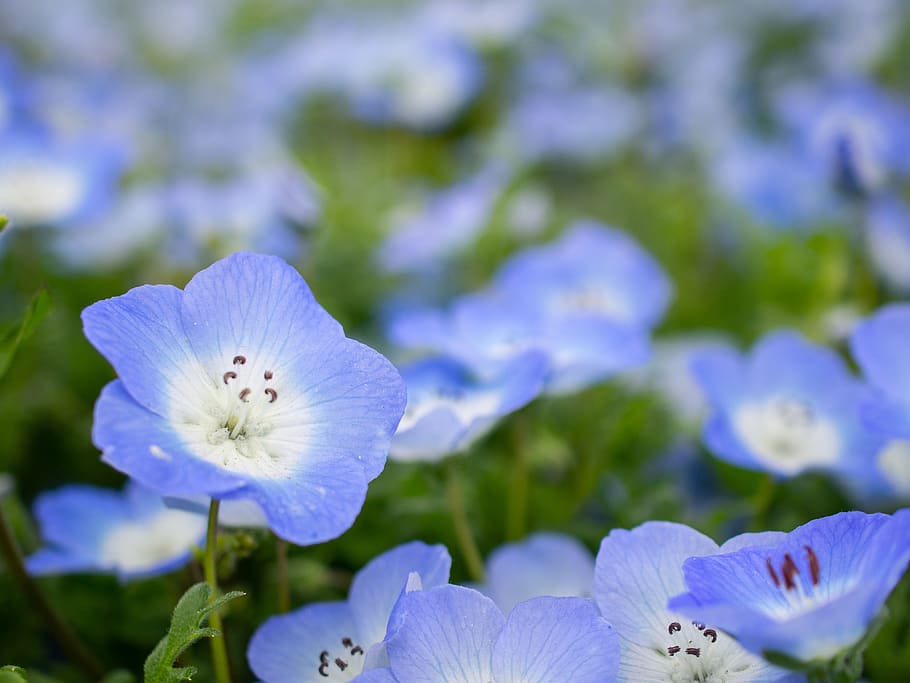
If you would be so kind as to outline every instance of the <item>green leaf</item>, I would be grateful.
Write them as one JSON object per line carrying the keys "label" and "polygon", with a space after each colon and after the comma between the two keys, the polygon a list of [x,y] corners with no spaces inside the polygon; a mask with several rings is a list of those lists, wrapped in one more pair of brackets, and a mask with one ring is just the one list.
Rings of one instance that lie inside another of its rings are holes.
{"label": "green leaf", "polygon": [[0,683],[26,683],[28,682],[26,670],[20,667],[11,665],[7,665],[0,667]]}
{"label": "green leaf", "polygon": [[[8,218],[4,215],[0,215],[0,232],[1,232],[8,226],[9,222]],[[3,671],[1,670],[0,670],[1,673]]]}
{"label": "green leaf", "polygon": [[213,588],[208,583],[196,583],[182,596],[175,607],[168,634],[161,640],[146,660],[144,668],[144,683],[174,683],[192,679],[196,672],[195,667],[172,668],[176,659],[189,647],[199,639],[221,636],[219,631],[209,627],[201,627],[202,621],[213,612],[232,600],[246,594],[238,591],[230,592],[211,601]]}
{"label": "green leaf", "polygon": [[51,304],[51,299],[47,289],[41,289],[31,299],[21,320],[4,334],[0,336],[0,378],[6,373],[18,348],[34,331],[50,310]]}
{"label": "green leaf", "polygon": [[131,672],[124,670],[115,670],[105,676],[99,683],[135,683],[136,678]]}

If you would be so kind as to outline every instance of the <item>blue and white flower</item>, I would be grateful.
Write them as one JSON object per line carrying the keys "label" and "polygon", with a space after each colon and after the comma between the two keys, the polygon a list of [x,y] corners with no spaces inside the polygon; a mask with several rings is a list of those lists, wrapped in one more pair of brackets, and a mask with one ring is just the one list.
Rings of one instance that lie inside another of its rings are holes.
{"label": "blue and white flower", "polygon": [[32,575],[41,575],[76,572],[114,573],[123,581],[170,572],[186,564],[191,559],[193,547],[203,547],[206,530],[206,518],[191,513],[167,508],[160,496],[132,481],[121,492],[85,485],[70,485],[39,495],[34,508],[41,536],[47,545],[26,559],[26,567]]}
{"label": "blue and white flower", "polygon": [[251,639],[247,654],[251,669],[265,683],[283,683],[290,680],[315,683],[348,681],[354,679],[361,671],[385,662],[383,644],[393,607],[406,590],[427,589],[447,583],[452,559],[442,545],[431,546],[415,541],[390,550],[372,560],[354,576],[347,601],[313,603],[285,615],[272,617],[262,624]]}
{"label": "blue and white flower", "polygon": [[824,664],[860,644],[893,588],[904,574],[910,555],[910,510],[900,510],[894,516],[848,512],[814,520],[775,540],[721,555],[688,558],[683,567],[687,592],[669,601],[670,608],[700,622],[708,622],[732,635],[748,650],[757,654],[778,653],[805,663]]}
{"label": "blue and white flower", "polygon": [[398,683],[429,681],[436,683],[542,683],[554,681],[571,681],[575,683],[609,683],[614,680],[619,657],[619,647],[614,630],[598,613],[592,601],[580,598],[543,597],[518,603],[506,619],[493,601],[476,591],[459,586],[447,585],[405,594],[394,610],[395,629],[388,639],[387,646],[390,673]]}
{"label": "blue and white flower", "polygon": [[272,529],[281,537],[303,545],[335,538],[352,524],[363,503],[368,483],[382,471],[392,435],[405,407],[405,387],[395,368],[376,351],[345,337],[340,325],[320,307],[298,272],[278,258],[239,252],[198,273],[183,290],[165,285],[139,287],[117,297],[95,303],[82,312],[86,336],[112,364],[120,377],[105,387],[96,405],[93,437],[106,462],[166,496],[207,496],[223,499],[252,499],[263,511]]}
{"label": "blue and white flower", "polygon": [[504,614],[509,614],[518,603],[541,596],[562,597],[590,597],[594,574],[594,558],[588,549],[573,537],[556,533],[540,532],[531,535],[521,541],[500,546],[489,555],[486,565],[486,582],[481,590],[493,600]]}
{"label": "blue and white flower", "polygon": [[865,229],[865,236],[868,253],[877,272],[888,286],[899,292],[910,292],[910,209],[905,202],[896,197],[888,196],[871,203],[866,212]]}
{"label": "blue and white flower", "polygon": [[703,353],[693,361],[693,369],[710,402],[712,411],[704,427],[703,438],[708,447],[718,456],[734,464],[784,477],[790,477],[812,469],[843,473],[864,469],[882,443],[861,424],[858,408],[865,388],[849,371],[843,361],[831,350],[813,345],[794,332],[782,331],[765,336],[746,359],[730,349]]}
{"label": "blue and white flower", "polygon": [[408,390],[408,403],[390,447],[390,457],[398,461],[437,460],[447,455],[464,451],[493,428],[502,417],[524,406],[540,393],[548,370],[546,358],[542,354],[531,352],[517,357],[499,375],[488,380],[480,380],[461,364],[446,358],[433,358],[417,361],[400,369]]}
{"label": "blue and white flower", "polygon": [[667,608],[667,600],[684,589],[683,564],[689,557],[716,554],[768,538],[765,534],[748,534],[732,539],[720,549],[712,540],[685,525],[668,522],[648,522],[632,530],[615,529],[603,539],[596,563],[593,593],[602,614],[615,628],[620,640],[621,656],[617,680],[630,683],[663,683],[667,681],[712,681],[752,683],[790,680],[787,673],[770,665],[746,651],[709,619],[693,622],[680,616],[678,610]]}

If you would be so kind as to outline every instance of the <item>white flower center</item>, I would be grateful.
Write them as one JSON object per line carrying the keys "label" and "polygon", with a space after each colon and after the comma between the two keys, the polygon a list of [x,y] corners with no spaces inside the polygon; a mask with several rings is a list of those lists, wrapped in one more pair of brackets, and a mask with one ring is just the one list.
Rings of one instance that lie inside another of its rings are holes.
{"label": "white flower center", "polygon": [[880,452],[877,458],[877,466],[881,472],[898,493],[905,496],[910,495],[910,441],[902,440],[893,440]]}
{"label": "white flower center", "polygon": [[0,212],[7,214],[14,222],[24,225],[51,223],[64,217],[76,207],[87,191],[85,179],[77,169],[40,159],[15,159],[0,166]]}
{"label": "white flower center", "polygon": [[778,396],[763,403],[749,403],[742,405],[733,417],[733,424],[737,434],[754,456],[782,474],[792,475],[811,467],[820,467],[834,464],[839,459],[841,444],[837,429],[833,423],[817,414],[810,404],[797,399]]}
{"label": "white flower center", "polygon": [[205,530],[206,522],[204,517],[177,510],[165,509],[149,520],[141,522],[124,522],[113,529],[104,541],[100,554],[105,565],[112,566],[122,571],[134,571],[146,569],[178,557],[186,552],[199,542]]}
{"label": "white flower center", "polygon": [[625,322],[631,318],[627,303],[612,290],[598,283],[584,283],[579,286],[564,291],[558,294],[553,306],[557,312],[570,313],[594,313],[599,314]]}
{"label": "white flower center", "polygon": [[455,388],[441,389],[416,396],[414,401],[409,401],[397,431],[403,432],[411,428],[429,413],[441,407],[450,409],[462,424],[467,425],[479,418],[489,416],[495,413],[499,405],[500,397],[495,391],[467,391]]}
{"label": "white flower center", "polygon": [[678,620],[667,624],[667,644],[663,653],[667,667],[667,679],[675,683],[722,683],[746,680],[743,674],[757,667],[757,661],[725,634],[702,624]]}
{"label": "white flower center", "polygon": [[327,681],[340,683],[351,680],[363,671],[365,650],[349,636],[343,636],[340,640],[339,645],[322,651],[314,665],[319,675]]}

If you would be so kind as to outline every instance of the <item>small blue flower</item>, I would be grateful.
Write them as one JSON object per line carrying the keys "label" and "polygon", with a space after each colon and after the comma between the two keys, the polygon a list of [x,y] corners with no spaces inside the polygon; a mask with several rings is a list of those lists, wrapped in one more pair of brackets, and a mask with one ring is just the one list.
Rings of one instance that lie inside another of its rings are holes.
{"label": "small blue flower", "polygon": [[539,394],[548,370],[546,358],[540,353],[530,352],[517,357],[497,376],[488,380],[480,380],[461,364],[446,358],[432,358],[415,362],[400,369],[408,390],[408,403],[390,447],[390,457],[399,461],[437,460],[447,455],[464,451],[493,428],[499,419],[527,404]]}
{"label": "small blue flower", "polygon": [[390,672],[398,683],[430,682],[439,683],[509,683],[563,681],[575,683],[609,683],[614,680],[619,657],[619,646],[615,632],[599,614],[592,601],[580,598],[543,597],[518,603],[506,619],[493,601],[474,590],[458,586],[448,585],[405,594],[394,610],[395,629],[388,639],[387,646]]}
{"label": "small blue flower", "polygon": [[563,534],[542,532],[530,535],[522,541],[501,546],[491,553],[486,564],[486,583],[481,590],[493,600],[505,615],[519,603],[529,599],[543,596],[560,597],[590,597],[594,573],[594,558],[588,549],[574,538]]}
{"label": "small blue flower", "polygon": [[70,485],[40,495],[35,504],[35,512],[41,535],[48,545],[27,558],[26,567],[31,574],[38,575],[77,572],[115,573],[121,581],[167,573],[187,563],[191,557],[192,548],[204,545],[206,522],[204,517],[166,507],[159,496],[132,481],[121,492],[85,485]]}
{"label": "small blue flower", "polygon": [[247,655],[252,670],[264,683],[346,681],[353,679],[362,669],[384,663],[383,643],[392,609],[408,586],[414,587],[416,573],[422,588],[430,588],[448,583],[451,560],[448,553],[441,545],[430,546],[415,541],[390,550],[373,559],[354,577],[347,601],[316,603],[305,606],[289,614],[272,617],[260,626],[250,641]]}
{"label": "small blue flower", "polygon": [[811,521],[771,543],[744,548],[728,554],[689,558],[683,566],[688,592],[671,600],[668,606],[695,620],[709,622],[729,633],[753,653],[779,653],[802,662],[824,663],[859,644],[910,561],[910,510],[900,510],[894,516],[848,512]]}
{"label": "small blue flower", "polygon": [[871,203],[866,212],[865,233],[867,247],[872,263],[884,281],[894,290],[905,293],[910,291],[910,207],[901,199],[890,195]]}
{"label": "small blue flower", "polygon": [[851,338],[851,347],[853,354],[865,377],[874,389],[872,395],[868,396],[863,406],[863,417],[867,424],[878,432],[898,438],[910,439],[910,357],[907,352],[907,341],[910,337],[910,304],[892,304],[880,309],[874,315],[857,326]]}
{"label": "small blue flower", "polygon": [[831,350],[811,344],[794,332],[782,331],[765,336],[746,359],[730,349],[703,353],[693,361],[693,369],[710,402],[712,412],[704,427],[703,440],[717,456],[740,466],[788,477],[810,470],[824,470],[843,474],[864,469],[882,443],[860,423],[859,408],[864,386],[850,374],[843,361]]}
{"label": "small blue flower", "polygon": [[86,336],[112,364],[120,377],[105,387],[95,407],[94,439],[106,462],[166,496],[207,496],[223,499],[252,499],[263,511],[272,529],[281,537],[305,545],[337,537],[352,524],[362,505],[368,483],[382,471],[392,435],[405,407],[405,387],[398,373],[384,357],[367,347],[345,337],[340,325],[318,305],[305,282],[291,266],[275,257],[239,252],[198,273],[182,291],[169,285],[141,286],[117,297],[95,303],[82,313]]}
{"label": "small blue flower", "polygon": [[683,565],[687,558],[727,551],[774,537],[763,534],[748,534],[730,540],[720,549],[712,540],[685,525],[667,522],[648,522],[630,531],[617,529],[604,538],[597,556],[593,593],[602,614],[615,628],[620,640],[621,656],[617,680],[629,683],[676,681],[733,681],[746,683],[790,680],[786,672],[771,666],[745,650],[719,629],[721,625],[707,619],[695,623],[680,617],[678,612],[667,608],[667,600],[684,590]]}
{"label": "small blue flower", "polygon": [[13,129],[0,136],[0,211],[7,215],[13,224],[24,227],[35,226],[63,225],[94,214],[110,202],[122,169],[124,158],[120,150],[100,140],[83,139],[76,141],[56,140],[51,134],[30,129]]}

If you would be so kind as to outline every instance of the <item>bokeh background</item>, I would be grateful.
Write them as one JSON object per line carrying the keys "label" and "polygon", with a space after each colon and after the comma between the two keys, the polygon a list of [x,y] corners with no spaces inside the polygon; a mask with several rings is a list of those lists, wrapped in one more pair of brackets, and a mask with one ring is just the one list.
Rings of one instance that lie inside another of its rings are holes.
{"label": "bokeh background", "polygon": [[[40,544],[28,510],[37,493],[75,481],[119,488],[124,477],[102,463],[90,437],[93,401],[114,372],[82,336],[79,313],[86,305],[145,282],[184,284],[195,271],[240,248],[278,254],[299,268],[322,305],[355,337],[402,361],[384,333],[389,320],[408,306],[438,306],[485,285],[510,253],[556,238],[574,220],[589,218],[628,232],[660,262],[675,287],[672,304],[656,332],[652,365],[569,396],[540,399],[507,419],[465,456],[462,469],[469,515],[484,553],[508,540],[506,495],[515,449],[524,449],[531,472],[527,528],[569,532],[594,550],[608,530],[658,518],[682,521],[719,539],[747,529],[784,529],[845,508],[893,509],[900,501],[857,501],[832,478],[813,474],[782,482],[769,495],[766,476],[712,458],[699,441],[703,399],[686,374],[686,350],[698,340],[722,339],[747,347],[768,330],[786,327],[840,350],[855,321],[910,291],[910,209],[905,205],[910,156],[910,8],[902,0],[427,0],[423,2],[296,2],[292,0],[160,0],[148,3],[107,0],[0,0],[0,210],[12,223],[0,236],[0,322],[13,326],[37,290],[49,290],[53,309],[0,382],[0,467],[16,488],[2,500],[26,552]],[[292,604],[344,597],[351,574],[378,553],[408,539],[447,543],[455,556],[453,579],[466,579],[445,504],[443,469],[434,464],[390,464],[371,488],[364,512],[347,535],[319,547],[291,549]],[[78,575],[41,580],[55,602],[105,661],[134,671],[165,631],[172,606],[200,571],[193,566],[167,577],[120,585],[113,577]],[[276,606],[275,541],[263,531],[233,534],[223,570],[227,586],[249,592],[227,615],[228,636],[239,681],[250,679],[242,656],[251,632]],[[82,680],[68,666],[11,579],[0,571],[0,661],[27,666],[65,680]],[[910,676],[908,586],[904,582],[890,600],[892,616],[867,655],[867,679],[892,682]],[[206,648],[187,655],[208,681]],[[910,462],[903,473],[904,501],[910,496]]]}

